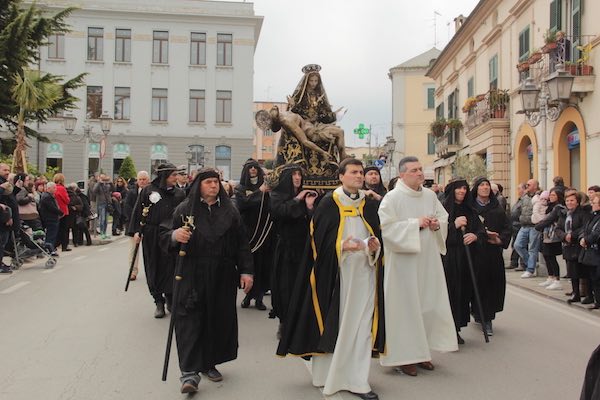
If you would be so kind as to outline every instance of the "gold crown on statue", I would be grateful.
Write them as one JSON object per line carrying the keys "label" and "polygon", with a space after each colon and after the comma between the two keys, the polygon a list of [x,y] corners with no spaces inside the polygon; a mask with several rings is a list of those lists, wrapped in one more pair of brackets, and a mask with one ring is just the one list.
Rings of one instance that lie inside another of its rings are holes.
{"label": "gold crown on statue", "polygon": [[306,74],[307,73],[315,72],[319,72],[321,70],[321,66],[317,64],[308,64],[302,68],[302,72]]}

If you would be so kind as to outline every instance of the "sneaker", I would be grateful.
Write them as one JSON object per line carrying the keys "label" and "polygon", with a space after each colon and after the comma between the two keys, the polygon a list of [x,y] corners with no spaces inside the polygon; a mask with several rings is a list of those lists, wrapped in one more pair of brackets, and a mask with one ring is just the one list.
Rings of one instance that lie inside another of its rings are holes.
{"label": "sneaker", "polygon": [[554,281],[553,279],[549,278],[547,280],[538,284],[539,286],[544,287],[550,286]]}
{"label": "sneaker", "polygon": [[534,274],[528,271],[525,271],[521,276],[521,278],[530,278],[534,276]]}
{"label": "sneaker", "polygon": [[550,285],[546,286],[546,289],[549,290],[562,290],[562,285],[559,280],[554,280]]}

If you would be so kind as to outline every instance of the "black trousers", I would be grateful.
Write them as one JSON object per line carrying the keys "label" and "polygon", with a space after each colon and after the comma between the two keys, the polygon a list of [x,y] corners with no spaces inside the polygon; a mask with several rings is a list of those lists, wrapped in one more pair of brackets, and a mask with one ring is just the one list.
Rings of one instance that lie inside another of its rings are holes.
{"label": "black trousers", "polygon": [[69,232],[73,225],[74,220],[73,215],[70,214],[60,219],[59,224],[59,229],[56,247],[60,245],[63,251],[68,248],[69,240]]}
{"label": "black trousers", "polygon": [[[586,266],[582,264],[577,261],[566,261],[568,274],[571,278],[572,289],[573,293],[573,297],[578,298],[582,296],[587,296],[591,295],[591,291],[590,278],[591,268]],[[580,282],[588,283],[588,293],[580,293]]]}
{"label": "black trousers", "polygon": [[543,257],[545,261],[548,270],[548,274],[549,276],[553,276],[558,278],[560,275],[560,269],[556,256],[552,255],[545,255],[544,253]]}

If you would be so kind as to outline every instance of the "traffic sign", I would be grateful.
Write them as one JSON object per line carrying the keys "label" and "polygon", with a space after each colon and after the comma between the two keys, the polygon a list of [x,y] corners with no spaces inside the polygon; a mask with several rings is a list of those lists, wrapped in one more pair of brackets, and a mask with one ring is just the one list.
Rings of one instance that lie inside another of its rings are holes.
{"label": "traffic sign", "polygon": [[374,162],[374,165],[380,170],[384,167],[385,163],[385,160],[380,159],[376,159]]}

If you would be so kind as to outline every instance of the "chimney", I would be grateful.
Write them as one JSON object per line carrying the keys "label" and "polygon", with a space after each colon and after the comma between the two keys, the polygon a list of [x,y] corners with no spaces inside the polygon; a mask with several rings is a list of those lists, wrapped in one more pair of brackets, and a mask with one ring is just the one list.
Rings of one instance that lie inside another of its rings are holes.
{"label": "chimney", "polygon": [[466,17],[461,14],[459,16],[454,19],[455,25],[455,33],[458,32],[464,23],[466,19]]}

